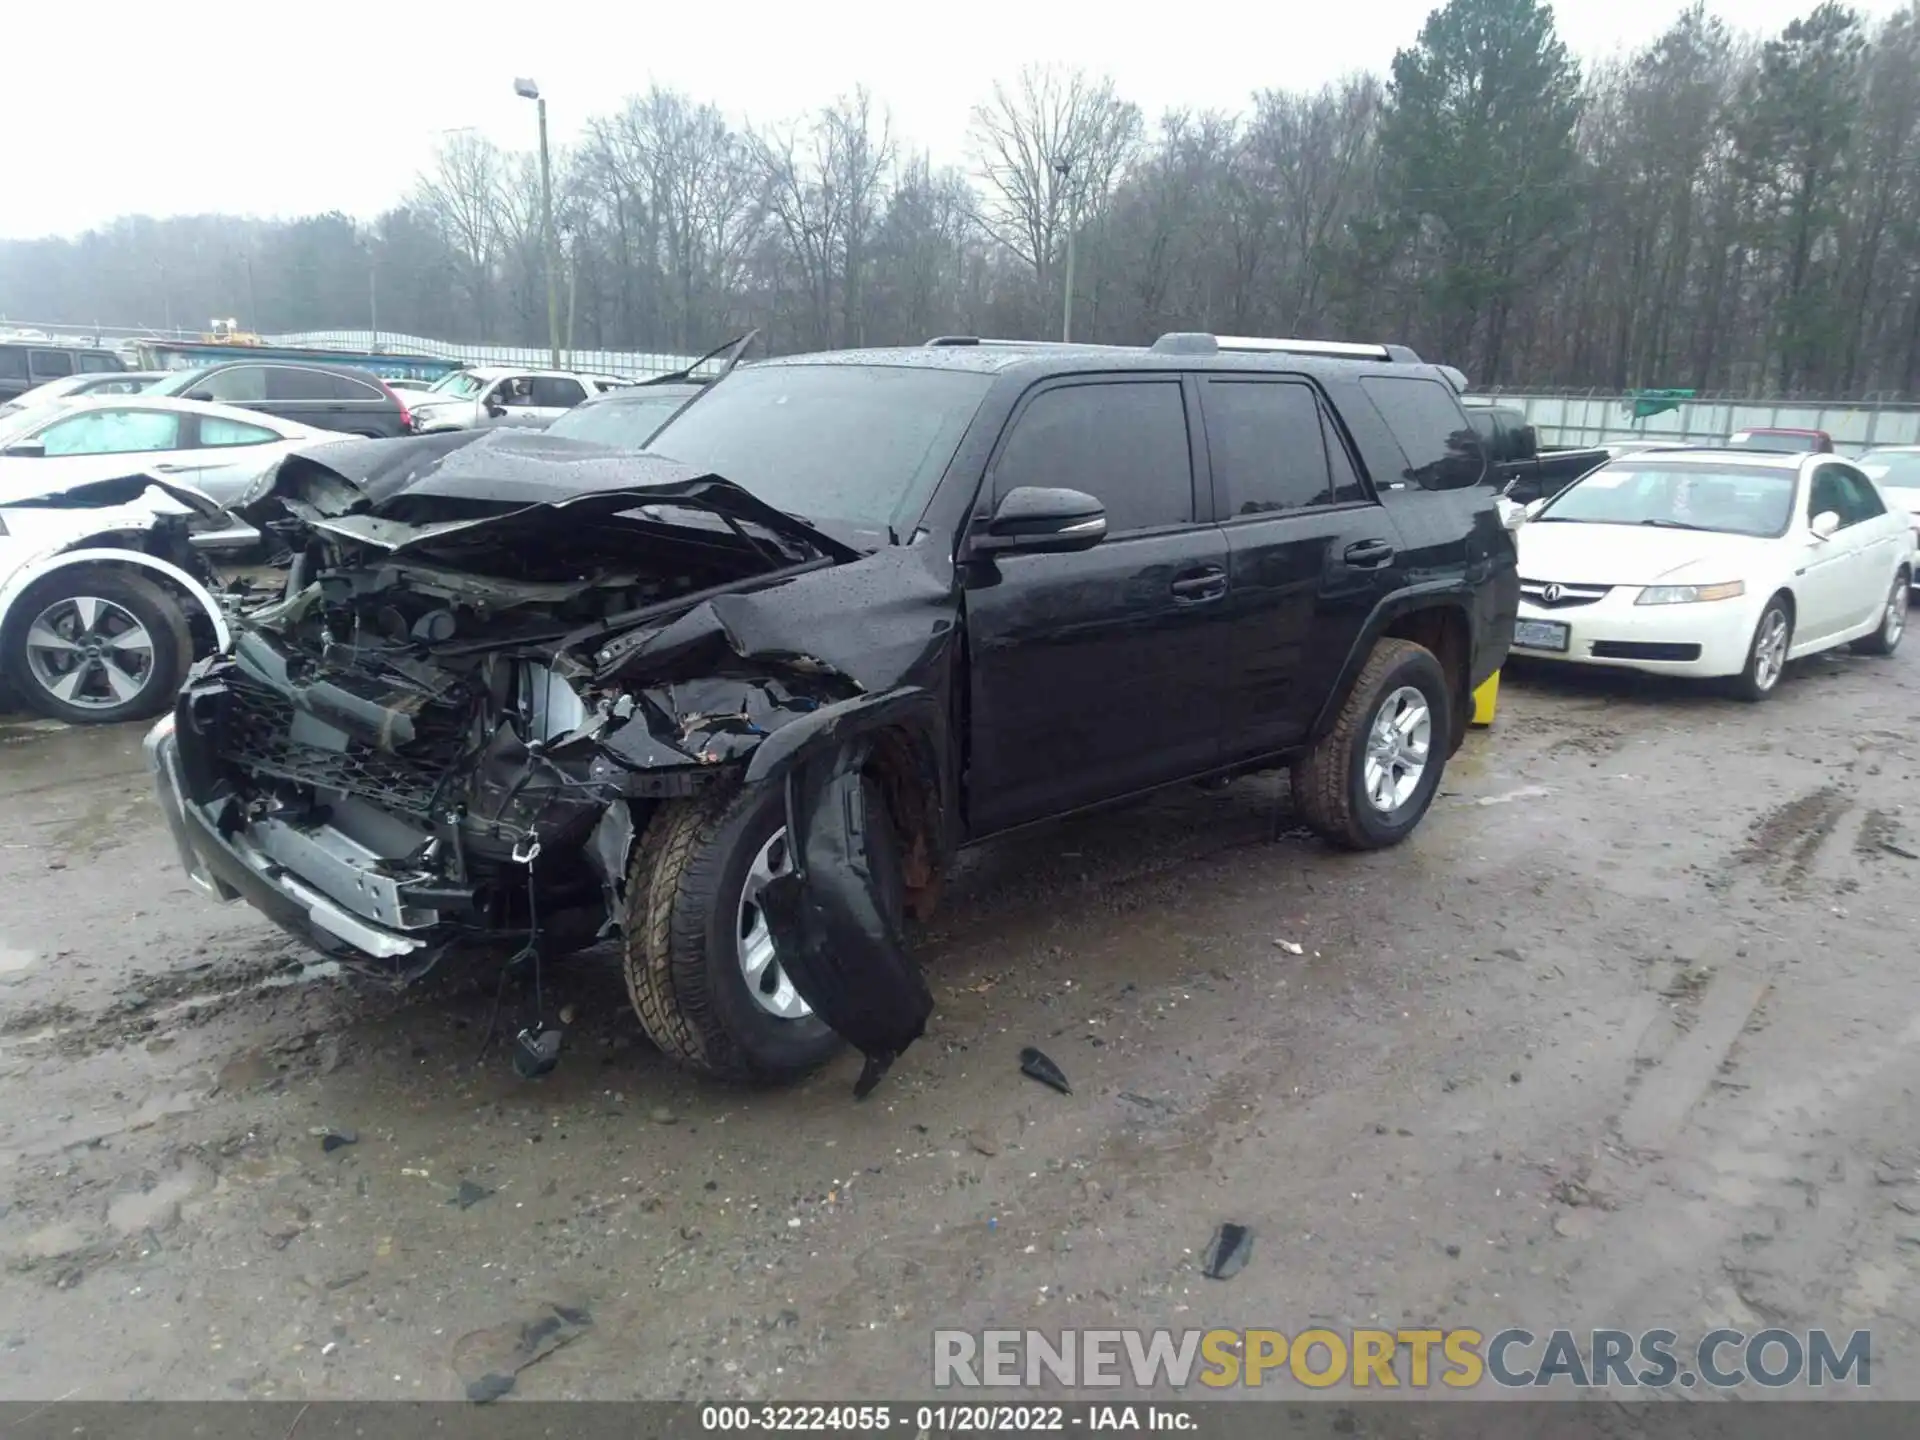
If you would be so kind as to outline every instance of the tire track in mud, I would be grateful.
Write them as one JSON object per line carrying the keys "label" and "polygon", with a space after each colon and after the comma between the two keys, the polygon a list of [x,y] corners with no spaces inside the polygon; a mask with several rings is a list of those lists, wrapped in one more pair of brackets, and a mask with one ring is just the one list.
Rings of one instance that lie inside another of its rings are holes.
{"label": "tire track in mud", "polygon": [[1732,856],[1735,867],[1757,868],[1770,873],[1790,890],[1802,894],[1811,886],[1814,866],[1823,847],[1855,802],[1847,790],[1835,782],[1831,782],[1764,811],[1750,823],[1745,842]]}

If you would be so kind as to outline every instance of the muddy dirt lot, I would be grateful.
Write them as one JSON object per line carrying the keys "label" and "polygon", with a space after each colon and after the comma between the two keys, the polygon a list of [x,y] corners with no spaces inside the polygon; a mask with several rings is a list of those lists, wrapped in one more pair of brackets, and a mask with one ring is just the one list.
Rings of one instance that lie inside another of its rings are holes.
{"label": "muddy dirt lot", "polygon": [[[1183,792],[973,854],[921,949],[940,1005],[931,1028],[868,1102],[852,1102],[853,1056],[795,1090],[753,1093],[697,1082],[670,1069],[642,1040],[613,965],[592,957],[548,972],[549,1005],[572,1016],[566,1057],[546,1080],[518,1080],[500,1043],[484,1056],[494,976],[450,974],[399,998],[348,986],[243,907],[219,907],[186,886],[146,789],[136,730],[80,732],[18,719],[0,733],[0,1398],[454,1397],[512,1326],[556,1302],[591,1315],[579,1337],[518,1376],[523,1397],[901,1397],[927,1394],[935,1325],[1470,1326],[1871,1327],[1876,1393],[1914,1397],[1920,1282],[1920,972],[1913,955],[1920,895],[1920,648],[1888,662],[1836,657],[1800,666],[1775,702],[1755,707],[1629,678],[1508,675],[1497,727],[1474,734],[1416,839],[1376,857],[1335,856],[1290,828],[1282,779]],[[1253,1262],[1227,1283],[1200,1277],[1199,1252],[1222,1219],[1256,1228]],[[1072,1077],[1071,1097],[1021,1077],[1016,1056],[1036,1044]]]}

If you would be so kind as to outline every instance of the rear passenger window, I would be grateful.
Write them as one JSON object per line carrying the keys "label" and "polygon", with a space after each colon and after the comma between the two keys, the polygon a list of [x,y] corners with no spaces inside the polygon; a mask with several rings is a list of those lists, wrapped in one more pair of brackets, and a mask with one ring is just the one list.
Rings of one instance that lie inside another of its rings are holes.
{"label": "rear passenger window", "polygon": [[0,379],[27,379],[29,375],[25,350],[0,347]]}
{"label": "rear passenger window", "polygon": [[586,398],[585,388],[577,381],[562,377],[532,377],[530,405],[545,408],[566,408],[577,404]]}
{"label": "rear passenger window", "polygon": [[244,365],[218,371],[206,377],[191,393],[204,393],[216,402],[246,405],[263,401],[267,398],[266,367],[254,365]]}
{"label": "rear passenger window", "polygon": [[272,367],[267,370],[267,399],[274,401],[328,401],[336,398],[333,376],[327,372],[289,367]]}
{"label": "rear passenger window", "polygon": [[1858,523],[1886,514],[1886,509],[1875,488],[1863,475],[1849,467],[1833,467],[1839,476],[1848,507],[1845,516],[1848,523]]}
{"label": "rear passenger window", "polygon": [[65,377],[73,373],[73,358],[71,353],[57,350],[34,350],[30,352],[31,369],[35,378],[42,379]]}
{"label": "rear passenger window", "polygon": [[1334,504],[1363,498],[1356,478],[1341,453],[1342,474],[1336,479],[1329,462],[1329,440],[1315,392],[1303,383],[1248,380],[1210,380],[1203,391],[1207,441],[1216,490],[1226,518]]}
{"label": "rear passenger window", "polygon": [[103,373],[118,372],[123,368],[112,355],[98,353],[82,353],[79,357],[79,367],[82,373]]}
{"label": "rear passenger window", "polygon": [[1193,520],[1192,473],[1183,396],[1177,380],[1072,385],[1041,392],[1021,413],[995,467],[994,492],[997,498],[1019,487],[1066,488],[1092,495],[1105,505],[1109,530],[1116,533],[1189,523]]}
{"label": "rear passenger window", "polygon": [[1409,465],[1401,481],[1428,489],[1460,488],[1480,483],[1486,471],[1486,448],[1467,420],[1454,394],[1440,382],[1422,377],[1362,376],[1359,382],[1405,454]]}
{"label": "rear passenger window", "polygon": [[327,376],[331,398],[343,401],[361,402],[385,400],[385,394],[375,384],[346,375],[331,374]]}

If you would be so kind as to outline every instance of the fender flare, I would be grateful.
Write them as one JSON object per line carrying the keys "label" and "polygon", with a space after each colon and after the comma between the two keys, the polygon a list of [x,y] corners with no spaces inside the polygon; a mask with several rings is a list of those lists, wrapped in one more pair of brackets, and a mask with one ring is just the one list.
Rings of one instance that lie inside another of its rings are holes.
{"label": "fender flare", "polygon": [[863,694],[819,708],[772,732],[753,752],[744,778],[747,785],[780,781],[797,765],[807,762],[822,752],[884,727],[903,725],[931,743],[943,718],[935,693],[921,686],[907,686],[875,694]]}
{"label": "fender flare", "polygon": [[[1364,623],[1306,738],[1312,743],[1330,731],[1372,649],[1390,625],[1401,616],[1419,610],[1448,609],[1458,611],[1467,623],[1469,636],[1468,672],[1472,667],[1471,640],[1473,629],[1473,589],[1456,581],[1446,580],[1401,589],[1378,602]],[[1471,674],[1464,678],[1471,692]]]}
{"label": "fender flare", "polygon": [[33,560],[13,573],[0,588],[0,634],[4,634],[17,600],[36,582],[61,570],[84,565],[118,565],[156,572],[184,590],[204,611],[214,630],[217,651],[224,651],[231,643],[231,633],[218,602],[200,581],[171,563],[139,551],[106,547],[93,547],[61,551]]}

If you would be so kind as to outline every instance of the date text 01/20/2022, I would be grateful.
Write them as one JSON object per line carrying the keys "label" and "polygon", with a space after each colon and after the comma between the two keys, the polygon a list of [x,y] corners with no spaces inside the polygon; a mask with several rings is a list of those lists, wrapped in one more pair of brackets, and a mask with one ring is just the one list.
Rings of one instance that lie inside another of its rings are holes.
{"label": "date text 01/20/2022", "polygon": [[1174,1406],[1105,1404],[1068,1407],[1059,1405],[806,1405],[707,1405],[701,1409],[701,1428],[706,1431],[766,1433],[824,1431],[947,1433],[995,1434],[1000,1433],[1128,1430],[1186,1432],[1196,1429],[1197,1417],[1189,1410]]}

